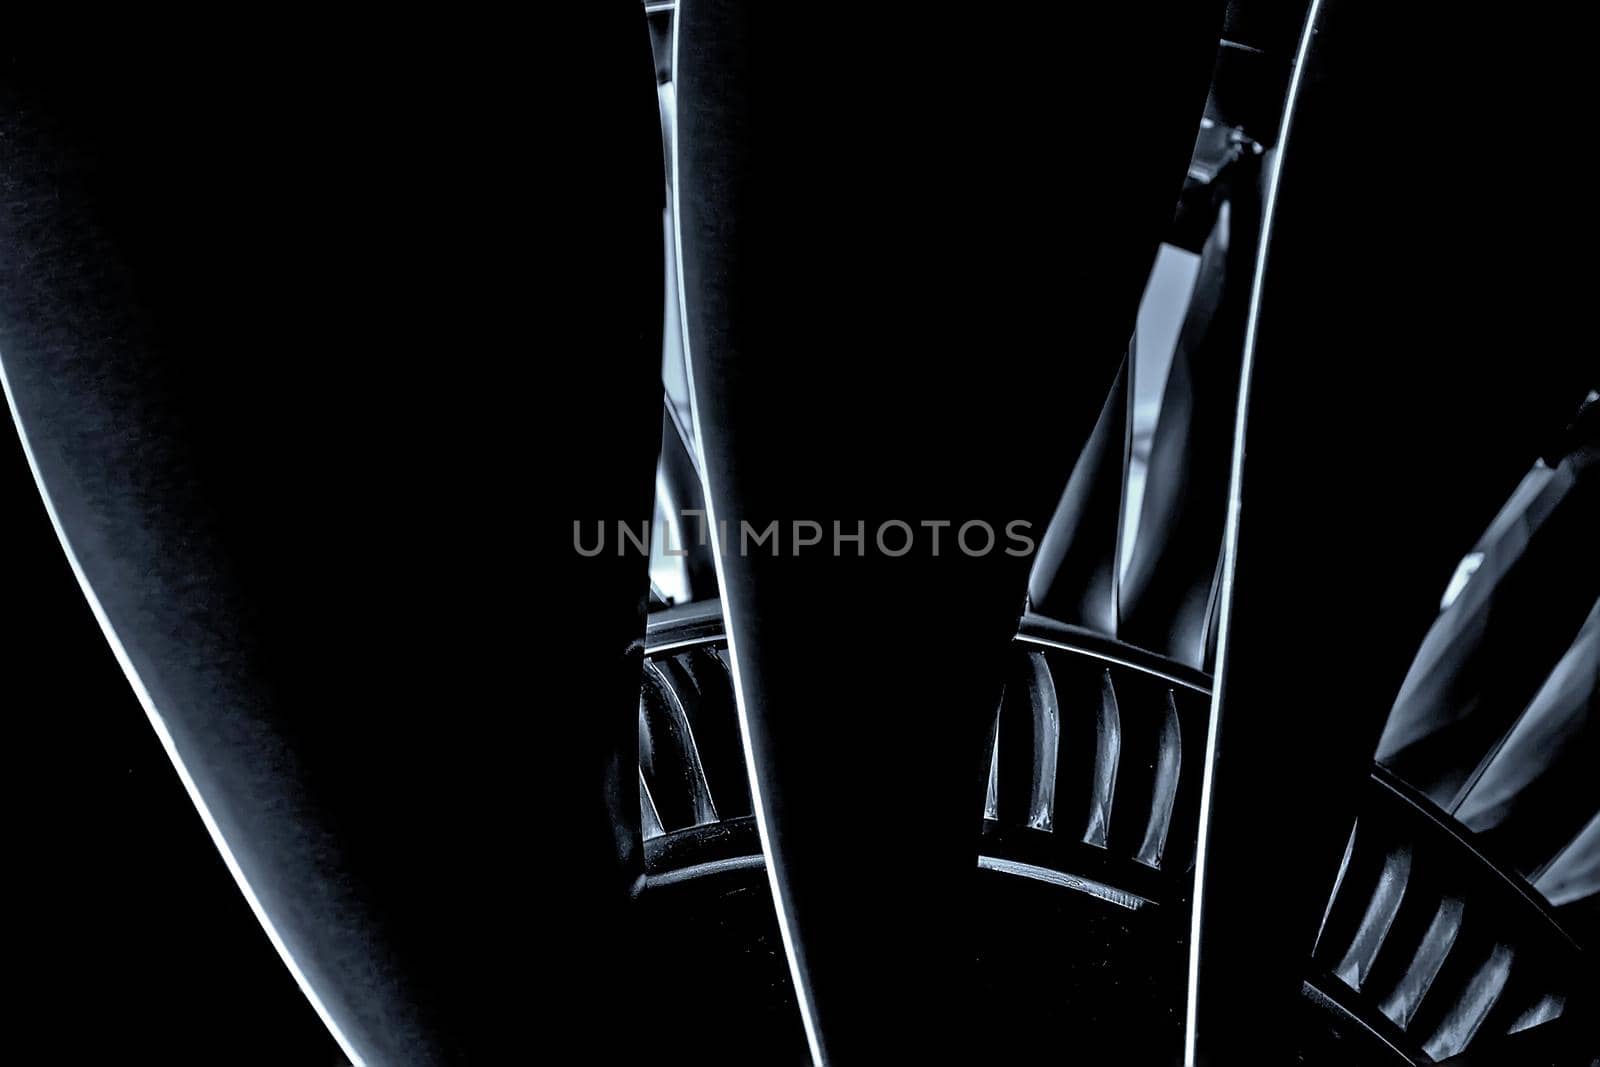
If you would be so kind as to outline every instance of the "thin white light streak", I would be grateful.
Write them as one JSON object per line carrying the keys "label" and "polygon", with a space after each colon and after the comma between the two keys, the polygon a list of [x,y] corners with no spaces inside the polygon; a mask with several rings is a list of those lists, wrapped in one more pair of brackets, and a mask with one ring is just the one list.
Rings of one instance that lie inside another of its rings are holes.
{"label": "thin white light streak", "polygon": [[[744,756],[749,776],[754,815],[781,937],[811,1058],[816,1067],[825,1067],[810,996],[776,869],[768,823],[752,743],[742,674],[719,532],[710,480],[709,463],[702,463],[701,474],[713,557],[724,617],[727,621],[729,660]],[[672,158],[673,236],[682,340],[696,449],[703,458],[706,454],[695,383],[683,262],[680,163],[682,138],[681,130],[674,130]],[[680,3],[673,21],[672,67],[675,82],[678,76],[684,5]]]}
{"label": "thin white light streak", "polygon": [[1288,149],[1294,111],[1304,77],[1310,47],[1323,0],[1312,0],[1302,31],[1280,123],[1280,135],[1269,177],[1250,299],[1250,309],[1241,367],[1241,386],[1236,418],[1225,535],[1217,659],[1208,727],[1200,809],[1191,922],[1184,1046],[1184,1067],[1199,1067],[1196,1060],[1197,1012],[1205,872],[1224,685],[1227,666],[1240,511],[1245,434],[1263,288],[1284,159]]}

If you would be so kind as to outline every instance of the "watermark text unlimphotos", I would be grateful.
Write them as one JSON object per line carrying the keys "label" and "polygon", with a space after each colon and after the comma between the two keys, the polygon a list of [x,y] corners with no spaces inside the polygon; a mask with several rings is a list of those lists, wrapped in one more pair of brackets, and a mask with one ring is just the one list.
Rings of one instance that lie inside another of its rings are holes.
{"label": "watermark text unlimphotos", "polygon": [[723,555],[798,555],[812,553],[862,557],[871,553],[890,558],[958,553],[974,558],[1000,552],[1013,557],[1030,557],[1035,550],[1031,521],[1017,519],[999,525],[982,519],[853,521],[774,520],[764,523],[718,520],[715,539],[704,510],[686,509],[660,522],[573,521],[573,548],[581,556],[649,554],[658,537],[661,555],[682,558],[691,554],[690,541],[702,548],[714,544]]}

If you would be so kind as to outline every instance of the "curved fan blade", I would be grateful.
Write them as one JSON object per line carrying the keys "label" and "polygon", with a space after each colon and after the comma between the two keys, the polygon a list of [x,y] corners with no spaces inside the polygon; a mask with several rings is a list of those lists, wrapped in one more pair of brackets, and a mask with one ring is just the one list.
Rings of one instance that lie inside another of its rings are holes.
{"label": "curved fan blade", "polygon": [[1066,623],[1081,625],[1109,636],[1116,636],[1118,611],[1117,562],[1129,444],[1129,368],[1137,356],[1132,344],[1091,434],[1077,460],[1043,538],[1029,579],[1030,607],[1035,612]]}
{"label": "curved fan blade", "polygon": [[1600,783],[1593,774],[1600,751],[1600,736],[1594,714],[1600,695],[1600,600],[1596,602],[1576,640],[1506,737],[1475,775],[1454,811],[1456,818],[1483,837],[1487,850],[1531,878],[1568,845],[1600,807]]}
{"label": "curved fan blade", "polygon": [[1596,813],[1578,834],[1562,848],[1538,876],[1533,885],[1556,907],[1564,907],[1600,894],[1600,813]]}
{"label": "curved fan blade", "polygon": [[1195,291],[1175,349],[1155,431],[1139,517],[1131,559],[1119,589],[1120,637],[1196,667],[1203,665],[1222,538],[1243,345],[1261,216],[1259,159],[1252,153],[1243,152],[1214,180],[1228,200],[1202,250]]}
{"label": "curved fan blade", "polygon": [[666,525],[656,536],[662,552],[662,562],[670,565],[672,574],[681,582],[684,601],[717,599],[715,566],[704,520],[705,506],[702,477],[697,464],[691,435],[668,400],[663,406],[661,452],[657,476],[657,504],[656,521]]}
{"label": "curved fan blade", "polygon": [[1593,1018],[1568,1011],[1558,1019],[1520,1030],[1511,1034],[1477,1042],[1469,1050],[1439,1061],[1440,1067],[1503,1067],[1508,1064],[1537,1064],[1546,1067],[1594,1067]]}
{"label": "curved fan blade", "polygon": [[[1454,568],[1542,447],[1584,396],[1592,370],[1559,335],[1568,270],[1528,237],[1563,222],[1585,199],[1576,187],[1549,181],[1549,170],[1507,170],[1491,201],[1476,200],[1472,227],[1450,195],[1458,149],[1487,121],[1527,127],[1559,144],[1578,97],[1561,63],[1540,62],[1490,101],[1479,96],[1480,56],[1500,53],[1489,23],[1317,0],[1304,33],[1267,200],[1266,234],[1245,359],[1246,390],[1234,459],[1223,591],[1225,597],[1191,949],[1188,1063],[1244,1063],[1291,1042],[1286,1020],[1350,826],[1355,792],[1366,774],[1382,722]],[[1343,181],[1379,115],[1387,127],[1408,131],[1380,160],[1385,181]],[[1272,883],[1261,883],[1263,849],[1272,856]],[[1466,94],[1483,107],[1440,105]]]}
{"label": "curved fan blade", "polygon": [[1035,650],[1012,665],[997,722],[989,788],[992,804],[986,799],[985,817],[1049,831],[1055,827],[1056,809],[1057,761],[1061,733],[1060,712],[1053,677],[1042,653]]}
{"label": "curved fan blade", "polygon": [[1446,808],[1453,808],[1479,765],[1517,721],[1572,640],[1600,589],[1600,554],[1593,550],[1597,531],[1593,516],[1600,512],[1600,446],[1590,445],[1565,458],[1554,470],[1538,469],[1523,482],[1533,491],[1516,493],[1475,549],[1476,569],[1425,637],[1391,710],[1378,750],[1378,760]]}
{"label": "curved fan blade", "polygon": [[[660,431],[661,143],[646,25],[635,5],[565,5],[539,18],[561,47],[528,64],[519,38],[431,20],[423,27],[320,19],[315,35],[256,21],[201,50],[168,33],[21,39],[0,74],[7,207],[0,219],[0,343],[6,391],[59,537],[110,644],[258,919],[348,1055],[357,1062],[452,1062],[581,1030],[589,1044],[596,1013],[632,1011],[625,905],[638,873],[637,715],[647,560],[641,555],[575,553],[573,523],[647,522]],[[560,605],[566,635],[540,664],[524,620],[538,597]],[[622,1059],[636,1054],[626,1025],[605,1038]]]}
{"label": "curved fan blade", "polygon": [[[1160,233],[1171,217],[1199,120],[1221,6],[1178,2],[1031,11],[1025,33],[1014,20],[969,15],[956,27],[918,13],[857,8],[804,35],[781,8],[704,0],[680,8],[677,45],[677,206],[688,348],[743,726],[772,883],[814,1055],[820,1062],[958,1055],[976,1015],[962,997],[966,895],[974,873],[988,743],[1008,643],[1023,607],[1029,553],[1106,398]],[[1065,144],[1053,133],[1060,111],[1092,96],[1097,127],[1117,131],[1118,156]],[[937,57],[954,55],[961,91],[943,106]],[[862,818],[902,812],[893,843],[862,831]],[[771,528],[779,541],[751,544]]]}

